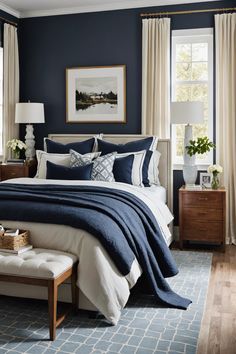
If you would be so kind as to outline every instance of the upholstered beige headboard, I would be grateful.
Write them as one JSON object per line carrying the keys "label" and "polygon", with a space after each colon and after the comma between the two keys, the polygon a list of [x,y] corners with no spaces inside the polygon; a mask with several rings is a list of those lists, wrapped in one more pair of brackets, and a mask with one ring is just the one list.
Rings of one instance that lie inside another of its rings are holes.
{"label": "upholstered beige headboard", "polygon": [[[167,194],[167,204],[172,211],[172,184],[171,161],[171,153],[170,140],[166,139],[160,139],[157,148],[161,155],[159,166],[159,178],[162,186],[166,188]],[[92,137],[97,134],[91,135],[93,134],[49,134],[49,138],[55,141],[63,143],[67,143],[76,141],[80,141],[88,139]],[[144,135],[109,135],[103,134],[103,140],[109,141],[113,143],[119,144],[125,143],[136,140],[142,139],[148,137]]]}

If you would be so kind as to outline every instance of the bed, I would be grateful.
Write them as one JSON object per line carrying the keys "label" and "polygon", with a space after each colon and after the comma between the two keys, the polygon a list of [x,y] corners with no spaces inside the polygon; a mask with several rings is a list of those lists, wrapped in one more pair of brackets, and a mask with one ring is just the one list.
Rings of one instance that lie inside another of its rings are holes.
{"label": "bed", "polygon": [[[81,230],[70,226],[35,222],[21,221],[19,226],[19,221],[0,220],[3,225],[10,227],[19,227],[31,230],[31,238],[32,242],[35,247],[57,249],[62,251],[66,251],[76,254],[79,258],[80,263],[79,268],[78,285],[80,289],[79,306],[81,309],[92,310],[99,310],[111,324],[116,324],[120,318],[121,312],[128,300],[130,293],[130,289],[134,286],[141,275],[142,271],[139,262],[135,259],[128,275],[124,276],[120,273],[104,247],[101,244],[98,240],[85,230]],[[172,241],[172,217],[170,213],[172,209],[172,192],[170,146],[170,140],[159,140],[157,148],[161,154],[159,165],[159,177],[161,186],[152,186],[147,188],[143,188],[127,185],[123,183],[113,182],[109,183],[109,188],[130,193],[147,205],[158,222],[164,236],[166,242],[168,246]],[[0,283],[0,293],[3,295],[10,295],[43,299],[47,296],[44,289],[36,289],[32,286],[24,286],[16,287],[16,285]],[[51,184],[64,185],[90,186],[107,186],[106,182],[72,181],[59,181],[40,179],[28,179],[23,178],[9,181],[3,183],[25,184],[30,186],[35,185]],[[120,144],[145,138],[145,136],[139,135],[104,135],[102,139]],[[75,141],[82,141],[91,137],[91,135],[64,135],[50,134],[50,139],[64,144]],[[69,284],[64,284],[59,291],[59,299],[62,301],[70,301],[68,288]]]}

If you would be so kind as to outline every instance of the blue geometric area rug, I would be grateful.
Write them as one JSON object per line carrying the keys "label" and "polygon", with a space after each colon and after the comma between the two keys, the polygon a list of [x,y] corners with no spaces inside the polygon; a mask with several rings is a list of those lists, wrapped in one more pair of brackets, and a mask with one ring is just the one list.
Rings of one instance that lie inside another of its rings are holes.
{"label": "blue geometric area rug", "polygon": [[139,295],[132,298],[124,310],[117,326],[111,326],[100,316],[94,318],[87,312],[80,312],[78,316],[69,316],[57,331],[57,339],[53,342],[48,341],[47,305],[46,301],[29,300],[4,297],[0,297],[0,354],[6,353],[13,354],[25,353],[30,354],[78,353],[85,354],[100,354],[104,353],[115,354],[176,354],[180,353],[187,354],[195,354],[206,297],[211,267],[212,254],[210,253],[172,251],[180,270],[178,275],[168,280],[172,288],[181,295],[188,297],[193,301],[187,311],[172,309],[162,308],[156,304],[152,296]]}

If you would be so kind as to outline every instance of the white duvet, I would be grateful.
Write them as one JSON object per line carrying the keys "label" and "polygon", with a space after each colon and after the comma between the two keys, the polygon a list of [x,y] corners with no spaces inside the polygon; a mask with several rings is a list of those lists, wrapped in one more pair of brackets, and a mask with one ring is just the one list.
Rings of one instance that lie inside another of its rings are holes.
{"label": "white duvet", "polygon": [[[121,312],[128,300],[131,288],[135,285],[142,272],[137,260],[134,260],[130,273],[125,277],[119,272],[104,248],[97,239],[87,232],[83,230],[62,225],[11,221],[5,221],[0,219],[0,221],[4,226],[11,227],[20,227],[23,229],[29,229],[31,233],[31,241],[34,247],[53,249],[73,253],[79,258],[79,267],[77,285],[88,300],[113,324],[117,324],[120,317]],[[122,183],[114,182],[84,181],[69,181],[38,179],[21,178],[3,182],[1,183],[44,184],[54,184],[87,185],[100,186],[123,190],[133,194],[144,202],[150,209],[154,215],[159,225],[164,238],[169,246],[171,235],[167,225],[171,222],[173,218],[168,208],[162,200],[156,198],[156,194],[152,192],[150,188],[142,188]],[[3,283],[0,287],[0,294],[9,294],[12,288]]]}

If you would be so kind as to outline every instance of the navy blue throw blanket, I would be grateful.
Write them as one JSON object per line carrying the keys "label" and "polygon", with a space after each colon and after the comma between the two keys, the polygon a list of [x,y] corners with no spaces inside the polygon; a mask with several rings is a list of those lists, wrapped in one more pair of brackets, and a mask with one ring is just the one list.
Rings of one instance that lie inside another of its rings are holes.
{"label": "navy blue throw blanket", "polygon": [[25,185],[5,183],[0,185],[0,220],[11,220],[46,223],[61,224],[86,230],[98,239],[107,251],[122,275],[126,275],[130,272],[132,263],[136,257],[149,281],[156,298],[166,305],[186,310],[191,301],[180,296],[171,290],[165,278],[176,275],[178,270],[159,228],[154,216],[146,204],[132,194],[124,191],[101,187],[89,186],[38,185]]}

